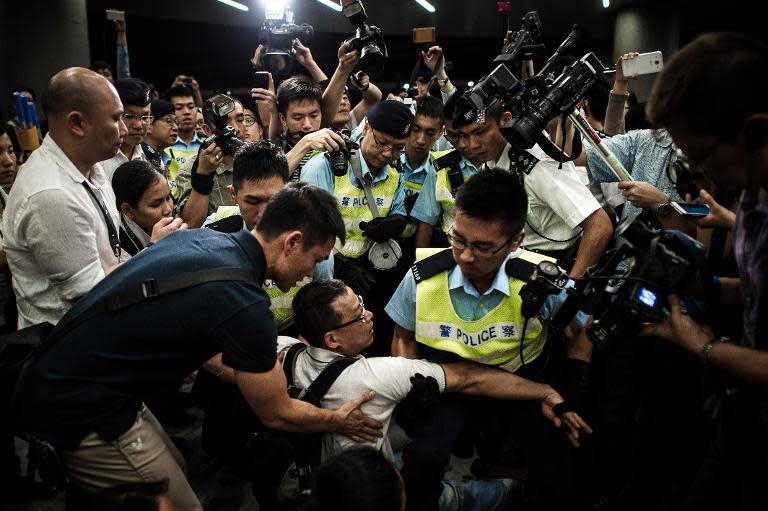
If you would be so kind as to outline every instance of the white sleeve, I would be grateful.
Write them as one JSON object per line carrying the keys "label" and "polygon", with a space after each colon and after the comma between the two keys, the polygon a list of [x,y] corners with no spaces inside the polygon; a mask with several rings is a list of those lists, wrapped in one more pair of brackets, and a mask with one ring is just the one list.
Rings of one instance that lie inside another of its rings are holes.
{"label": "white sleeve", "polygon": [[539,161],[531,173],[525,176],[526,190],[540,201],[545,204],[572,229],[576,227],[595,211],[600,209],[600,205],[589,190],[581,181],[571,162],[564,163],[560,169],[558,163],[550,159]]}
{"label": "white sleeve", "polygon": [[445,373],[441,366],[422,360],[409,359],[402,357],[376,357],[366,360],[368,367],[372,374],[372,379],[376,382],[369,387],[376,391],[377,396],[397,403],[406,397],[412,386],[410,378],[418,373],[426,377],[432,376],[436,379],[441,393],[445,391]]}

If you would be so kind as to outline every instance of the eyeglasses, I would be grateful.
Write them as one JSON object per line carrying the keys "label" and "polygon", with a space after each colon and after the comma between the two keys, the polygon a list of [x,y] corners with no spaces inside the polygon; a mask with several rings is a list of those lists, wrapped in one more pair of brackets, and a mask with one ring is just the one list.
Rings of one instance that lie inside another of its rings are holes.
{"label": "eyeglasses", "polygon": [[399,147],[396,147],[391,144],[386,144],[382,143],[377,139],[375,130],[371,129],[372,137],[376,146],[383,151],[388,150],[392,156],[398,156],[402,154],[405,150],[405,144]]}
{"label": "eyeglasses", "polygon": [[150,124],[154,119],[152,115],[143,115],[143,116],[132,114],[128,114],[124,113],[122,116],[123,122],[132,122],[138,120],[144,124]]}
{"label": "eyeglasses", "polygon": [[169,125],[170,126],[178,126],[178,122],[176,118],[170,117],[163,117],[158,119],[158,120],[163,122]]}
{"label": "eyeglasses", "polygon": [[250,127],[251,126],[257,122],[255,116],[245,115],[243,118],[243,123],[246,127]]}
{"label": "eyeglasses", "polygon": [[464,240],[457,238],[452,232],[452,227],[446,235],[447,238],[452,247],[462,253],[465,249],[469,248],[473,255],[477,257],[489,257],[496,254],[511,243],[515,237],[515,234],[507,240],[507,241],[497,248],[476,245],[473,243],[469,243]]}
{"label": "eyeglasses", "polygon": [[362,310],[362,312],[360,316],[352,320],[335,326],[328,331],[340,329],[354,324],[358,322],[366,323],[366,311],[363,299],[361,295],[358,295],[359,305]]}

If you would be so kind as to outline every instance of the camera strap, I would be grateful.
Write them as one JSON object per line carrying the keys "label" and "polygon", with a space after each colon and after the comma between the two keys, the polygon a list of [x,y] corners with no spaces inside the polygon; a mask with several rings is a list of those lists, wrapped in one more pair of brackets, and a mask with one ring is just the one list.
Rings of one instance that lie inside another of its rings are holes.
{"label": "camera strap", "polygon": [[379,218],[380,216],[376,202],[371,189],[372,178],[370,173],[366,175],[368,179],[364,179],[361,166],[359,151],[355,151],[350,157],[350,162],[354,175],[363,188],[368,205],[374,219]]}
{"label": "camera strap", "polygon": [[[580,133],[577,129],[574,134],[572,145],[571,156],[565,153],[562,148],[558,148],[546,134],[542,133],[538,135],[536,142],[545,153],[560,164],[574,160],[582,151],[582,145]],[[565,133],[562,139],[565,140]],[[564,126],[562,128],[564,131]]]}

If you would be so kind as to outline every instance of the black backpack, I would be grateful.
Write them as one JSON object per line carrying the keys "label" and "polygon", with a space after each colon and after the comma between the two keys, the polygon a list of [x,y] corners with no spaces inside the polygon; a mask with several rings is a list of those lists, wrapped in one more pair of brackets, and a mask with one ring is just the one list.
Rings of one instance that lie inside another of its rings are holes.
{"label": "black backpack", "polygon": [[[251,475],[253,492],[259,503],[260,509],[267,510],[276,509],[281,501],[309,493],[311,473],[320,463],[321,457],[323,433],[298,433],[281,431],[265,428],[252,435],[248,443],[248,448],[251,453],[249,470]],[[356,359],[342,358],[329,364],[306,389],[295,385],[294,372],[297,356],[308,348],[304,343],[297,343],[290,347],[283,361],[283,367],[288,384],[288,391],[290,396],[321,408],[321,400],[338,377]]]}

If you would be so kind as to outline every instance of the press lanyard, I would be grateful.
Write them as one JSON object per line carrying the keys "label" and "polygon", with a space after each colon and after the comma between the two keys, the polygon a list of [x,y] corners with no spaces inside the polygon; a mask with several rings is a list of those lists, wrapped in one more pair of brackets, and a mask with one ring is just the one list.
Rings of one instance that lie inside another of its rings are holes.
{"label": "press lanyard", "polygon": [[115,256],[119,262],[121,254],[121,249],[119,237],[112,218],[103,203],[98,199],[93,191],[86,182],[82,182],[82,184],[87,191],[89,193],[96,204],[101,211],[106,223],[110,245]]}

